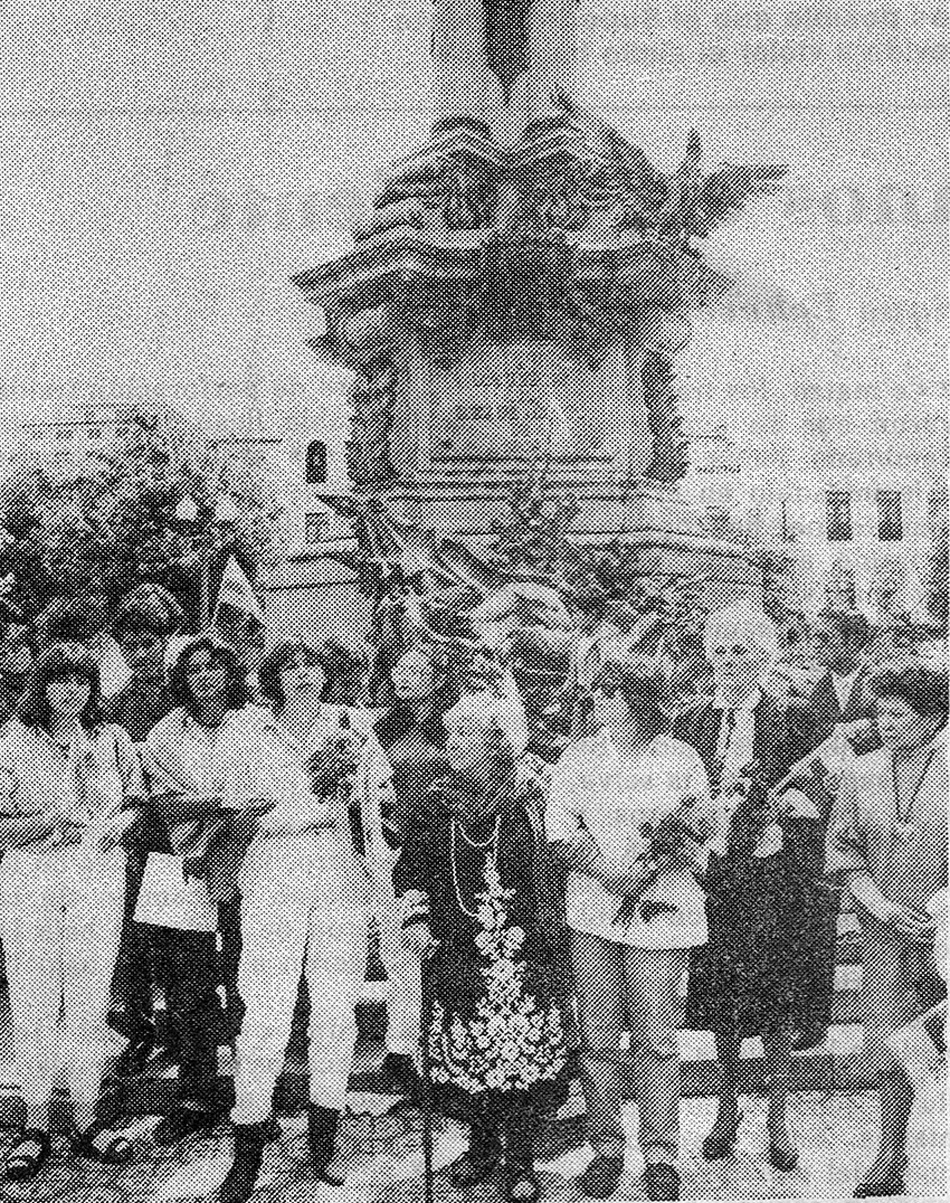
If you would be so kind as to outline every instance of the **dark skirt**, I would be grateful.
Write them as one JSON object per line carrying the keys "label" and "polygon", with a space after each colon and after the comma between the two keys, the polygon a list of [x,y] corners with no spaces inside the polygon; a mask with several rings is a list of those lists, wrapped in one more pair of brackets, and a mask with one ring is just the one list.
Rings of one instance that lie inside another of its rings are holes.
{"label": "dark skirt", "polygon": [[758,1035],[774,1026],[825,1026],[829,1022],[835,958],[837,896],[819,882],[802,878],[782,852],[769,857],[723,862],[710,880],[707,894],[708,944],[692,950],[685,1027],[698,1030],[728,1031],[736,1027],[742,1035]]}
{"label": "dark skirt", "polygon": [[[472,954],[472,945],[441,945],[435,958],[425,967],[423,1007],[432,1019],[424,1025],[429,1033],[429,1063],[433,1103],[439,1111],[467,1123],[498,1125],[526,1112],[538,1117],[560,1106],[567,1098],[569,1087],[565,1034],[566,1018],[557,1002],[557,978],[549,964],[532,958],[515,963],[523,974],[519,1005],[525,1005],[524,1021],[508,1019],[503,1032],[494,1036],[488,1049],[482,1049],[470,1026],[485,1024],[496,1011],[486,977],[488,962]],[[509,1037],[518,1051],[510,1061],[499,1062],[498,1053]],[[504,1084],[501,1088],[492,1085],[492,1073],[502,1072]],[[466,1034],[462,1047],[458,1043],[459,1020]],[[551,1076],[535,1076],[539,1069]]]}

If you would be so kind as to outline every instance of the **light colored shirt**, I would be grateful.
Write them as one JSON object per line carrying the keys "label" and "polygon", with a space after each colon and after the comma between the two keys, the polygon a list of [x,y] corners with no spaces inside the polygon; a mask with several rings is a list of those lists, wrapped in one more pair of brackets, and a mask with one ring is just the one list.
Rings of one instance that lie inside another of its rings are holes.
{"label": "light colored shirt", "polygon": [[[67,749],[60,746],[44,729],[25,725],[14,717],[0,728],[0,813],[10,816],[57,811],[67,825],[74,825],[91,832],[117,814],[128,801],[141,801],[146,793],[139,758],[129,735],[122,727],[106,723],[84,732]],[[62,844],[62,832],[55,832],[30,847],[29,851],[40,851]]]}
{"label": "light colored shirt", "polygon": [[[692,821],[711,840],[718,832],[719,815],[710,802],[708,781],[702,761],[695,749],[667,735],[658,736],[636,755],[620,753],[606,728],[569,746],[552,769],[545,821],[547,840],[569,842],[585,829],[594,840],[609,865],[628,870],[651,848],[643,825],[655,825],[676,811],[685,798],[696,798]],[[668,904],[674,909],[645,920],[638,909],[626,931],[613,924],[623,898],[608,892],[597,880],[585,873],[570,872],[567,883],[567,923],[572,929],[633,946],[647,948],[684,948],[706,943],[705,894],[692,873],[685,869],[666,870],[644,893],[642,900]],[[699,848],[697,861],[705,860]]]}
{"label": "light colored shirt", "polygon": [[[891,901],[923,912],[932,896],[948,886],[948,782],[946,728],[905,762],[898,761],[896,778],[893,754],[886,747],[854,759],[844,772],[827,836],[826,873],[846,878],[852,872],[868,871],[883,894]],[[895,782],[902,796],[897,799]]]}
{"label": "light colored shirt", "polygon": [[831,678],[841,711],[844,712],[850,699],[856,681],[861,671],[861,667],[859,666],[848,674],[839,674],[831,673]]}
{"label": "light colored shirt", "polygon": [[[318,720],[303,740],[268,712],[263,723],[272,780],[269,796],[279,798],[275,810],[265,815],[247,853],[241,874],[242,888],[273,888],[277,893],[288,890],[288,881],[303,883],[340,907],[353,900],[365,906],[369,882],[391,888],[391,868],[393,857],[383,838],[381,815],[391,800],[391,771],[387,759],[372,730],[372,716],[366,712],[342,706],[323,705]],[[306,768],[308,757],[337,732],[353,731],[362,743],[357,770],[351,787],[353,808],[359,820],[366,852],[356,854],[345,799],[325,800],[314,796]],[[331,817],[334,825],[293,829],[293,825],[312,819],[319,823]],[[291,830],[279,830],[285,819]],[[340,725],[344,714],[350,727]]]}
{"label": "light colored shirt", "polygon": [[[180,794],[223,800],[223,812],[210,805],[207,818],[172,826],[172,847],[182,855],[192,855],[228,814],[257,799],[277,803],[247,847],[216,842],[208,866],[208,881],[217,896],[229,898],[248,851],[254,850],[246,871],[262,879],[265,864],[276,873],[282,867],[275,880],[283,888],[303,845],[324,861],[331,848],[343,848],[340,826],[331,837],[312,830],[301,834],[302,842],[265,832],[268,817],[276,821],[283,811],[293,818],[324,804],[312,794],[305,760],[340,724],[341,707],[324,707],[323,717],[307,748],[300,747],[268,709],[251,704],[228,712],[218,728],[208,729],[179,708],[156,724],[146,740],[146,763],[153,795],[161,806],[161,796]],[[385,757],[370,729],[370,718],[349,710],[351,728],[365,736],[364,751],[354,784],[366,847],[365,866],[374,881],[390,869],[392,859],[381,833],[380,794],[389,785],[390,773]]]}

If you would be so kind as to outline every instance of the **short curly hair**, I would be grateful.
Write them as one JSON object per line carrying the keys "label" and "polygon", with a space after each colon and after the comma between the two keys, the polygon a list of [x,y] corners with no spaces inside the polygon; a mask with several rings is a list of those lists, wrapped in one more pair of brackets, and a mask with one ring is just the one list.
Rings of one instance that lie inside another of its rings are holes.
{"label": "short curly hair", "polygon": [[277,644],[266,656],[258,670],[261,693],[278,711],[285,705],[286,700],[281,683],[281,676],[289,668],[300,665],[319,667],[327,680],[322,694],[329,696],[338,677],[342,675],[342,666],[337,647],[325,643],[319,646],[314,646],[304,641],[288,641]]}
{"label": "short curly hair", "polygon": [[946,667],[917,661],[884,664],[872,674],[867,684],[868,693],[874,698],[889,697],[901,699],[919,715],[947,715],[950,702],[948,695],[948,672]]}

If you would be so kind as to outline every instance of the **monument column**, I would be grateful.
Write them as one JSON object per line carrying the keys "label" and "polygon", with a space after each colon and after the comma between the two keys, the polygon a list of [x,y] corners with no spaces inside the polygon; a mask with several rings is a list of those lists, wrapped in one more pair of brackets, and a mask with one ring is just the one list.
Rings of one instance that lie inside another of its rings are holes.
{"label": "monument column", "polygon": [[479,122],[492,129],[496,126],[504,101],[501,82],[489,67],[485,31],[485,13],[481,0],[434,0],[431,46],[434,103],[433,124],[442,126],[463,119]]}
{"label": "monument column", "polygon": [[430,143],[395,164],[365,218],[357,224],[352,251],[297,276],[295,282],[326,311],[326,335],[317,349],[355,371],[347,461],[352,490],[398,519],[456,536],[488,537],[494,520],[505,518],[513,484],[531,480],[552,495],[577,498],[581,535],[646,541],[654,559],[687,553],[691,518],[674,491],[689,462],[673,384],[673,358],[689,335],[688,313],[729,287],[730,281],[704,262],[698,241],[751,197],[776,190],[783,167],[724,165],[704,173],[698,134],[688,135],[684,163],[670,174],[657,171],[640,150],[572,101],[578,61],[579,0],[435,0],[432,43],[435,103]]}

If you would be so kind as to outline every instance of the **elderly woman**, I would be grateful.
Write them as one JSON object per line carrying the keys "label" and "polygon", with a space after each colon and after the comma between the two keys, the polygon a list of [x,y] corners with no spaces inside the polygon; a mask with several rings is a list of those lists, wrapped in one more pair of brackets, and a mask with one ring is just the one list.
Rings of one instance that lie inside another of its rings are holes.
{"label": "elderly woman", "polygon": [[[598,731],[570,745],[553,768],[545,820],[548,838],[567,867],[566,919],[570,937],[570,955],[579,1011],[582,1079],[587,1108],[587,1136],[596,1153],[579,1183],[585,1196],[604,1199],[615,1191],[625,1166],[621,1068],[626,1063],[639,1088],[640,1144],[646,1165],[645,1186],[648,1199],[679,1198],[679,1072],[676,1037],[680,1018],[679,987],[689,964],[689,949],[706,941],[707,932],[703,890],[697,879],[718,826],[702,761],[692,748],[668,734],[669,720],[661,706],[665,679],[657,662],[606,664],[595,676],[591,688]],[[631,1052],[621,1053],[621,1036],[631,1031]]]}
{"label": "elderly woman", "polygon": [[70,1140],[75,1153],[111,1165],[128,1161],[134,1151],[129,1140],[96,1119],[101,1076],[112,1047],[107,1022],[111,981],[122,928],[126,857],[122,841],[141,816],[144,788],[137,756],[125,729],[102,722],[98,667],[92,655],[78,645],[52,645],[44,651],[31,672],[16,714],[0,733],[0,773],[4,795],[0,801],[0,928],[6,961],[18,1079],[26,1107],[26,1124],[6,1157],[6,1178],[19,1181],[33,1180],[52,1152],[46,1113],[57,1077],[58,1026],[61,1013],[65,1027],[64,1051],[76,1127]]}
{"label": "elderly woman", "polygon": [[533,775],[519,771],[516,755],[495,701],[485,695],[467,695],[448,715],[447,774],[431,786],[425,808],[408,832],[395,873],[406,943],[426,962],[434,1007],[426,1017],[427,1049],[436,1105],[470,1125],[469,1149],[451,1166],[450,1177],[456,1189],[468,1189],[485,1179],[502,1163],[504,1197],[512,1203],[531,1203],[541,1190],[533,1165],[533,1145],[539,1114],[565,1098],[567,1054],[550,947],[541,925],[544,845],[540,821],[540,785]]}
{"label": "elderly woman", "polygon": [[699,751],[729,830],[711,859],[707,877],[708,944],[694,953],[690,970],[688,1020],[691,1027],[714,1031],[721,1077],[718,1116],[701,1149],[708,1161],[728,1156],[735,1144],[739,1122],[738,1080],[740,1046],[743,1036],[760,1035],[764,1048],[768,1088],[768,1161],[775,1168],[789,1172],[797,1163],[797,1154],[786,1124],[785,1107],[789,1083],[793,1033],[808,1021],[815,993],[824,983],[825,950],[810,947],[827,929],[816,916],[824,904],[817,881],[821,868],[822,830],[816,805],[800,790],[784,790],[776,801],[774,787],[781,787],[791,767],[811,751],[814,740],[808,716],[785,707],[763,690],[778,651],[776,627],[758,607],[739,603],[710,614],[704,634],[705,651],[714,673],[716,696],[680,716],[673,731]]}
{"label": "elderly woman", "polygon": [[916,996],[932,977],[933,948],[937,927],[927,908],[932,897],[948,886],[947,736],[948,690],[946,669],[919,663],[881,667],[868,682],[883,747],[856,759],[844,774],[827,841],[826,871],[843,880],[859,905],[862,927],[862,975],[864,1055],[880,1090],[881,1136],[876,1158],[854,1193],[857,1198],[903,1194],[908,1125],[915,1089],[889,1042],[894,1032],[915,1015]]}

